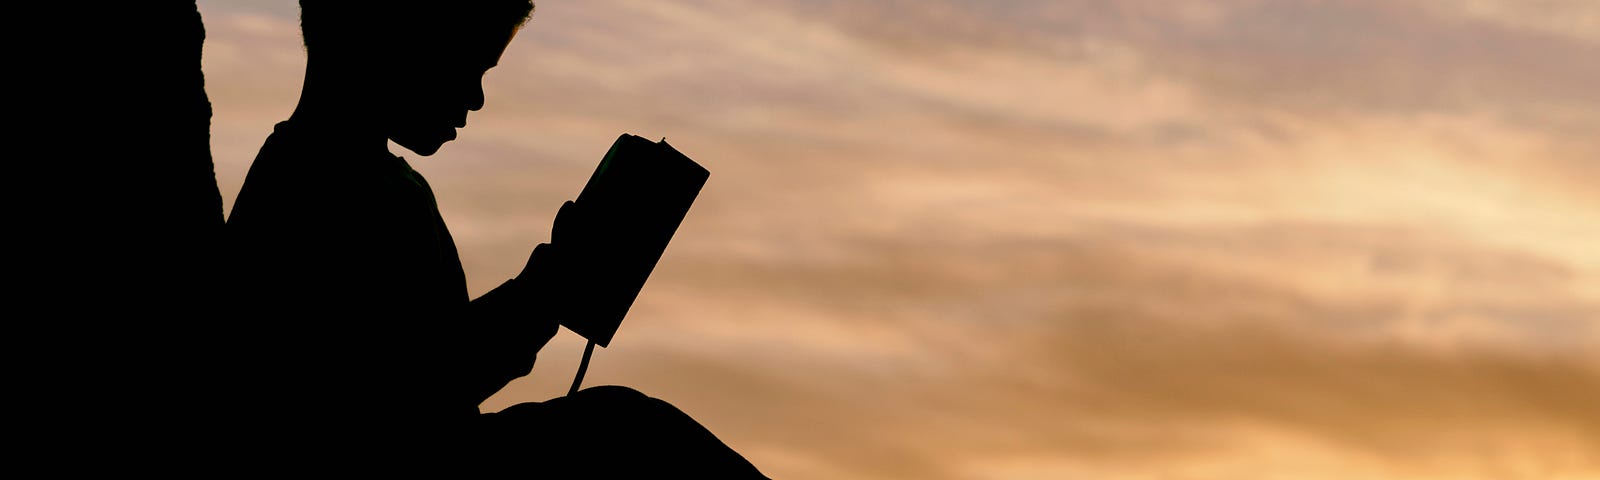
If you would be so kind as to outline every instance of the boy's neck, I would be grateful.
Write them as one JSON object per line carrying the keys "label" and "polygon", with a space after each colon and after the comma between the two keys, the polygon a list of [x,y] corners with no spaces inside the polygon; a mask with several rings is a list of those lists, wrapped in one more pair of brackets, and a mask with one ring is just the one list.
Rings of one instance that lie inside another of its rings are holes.
{"label": "boy's neck", "polygon": [[336,141],[342,146],[364,150],[388,152],[387,139],[381,128],[378,120],[370,113],[378,110],[369,105],[370,92],[377,90],[380,86],[366,85],[357,85],[351,82],[338,80],[352,78],[317,66],[317,62],[308,62],[307,71],[298,103],[287,122],[304,131],[315,132],[331,141]]}

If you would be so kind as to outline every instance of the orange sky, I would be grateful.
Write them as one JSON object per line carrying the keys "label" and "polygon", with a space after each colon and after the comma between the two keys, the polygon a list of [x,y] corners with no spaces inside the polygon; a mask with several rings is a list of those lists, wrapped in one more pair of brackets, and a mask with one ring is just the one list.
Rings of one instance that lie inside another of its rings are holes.
{"label": "orange sky", "polygon": [[[713,171],[709,182],[610,348],[597,352],[585,384],[626,384],[677,404],[777,478],[1124,479],[1600,479],[1600,201],[1600,4],[1589,0],[1230,0],[778,1],[545,1],[486,80],[487,105],[437,156],[421,158],[392,145],[433,184],[476,294],[515,274],[563,200],[574,198],[610,142],[621,132],[665,138]],[[224,201],[229,206],[261,141],[293,109],[303,68],[293,1],[204,1],[206,86],[214,107],[212,146]],[[574,370],[582,339],[564,332],[543,353],[534,371],[483,405],[485,410],[561,395]]]}

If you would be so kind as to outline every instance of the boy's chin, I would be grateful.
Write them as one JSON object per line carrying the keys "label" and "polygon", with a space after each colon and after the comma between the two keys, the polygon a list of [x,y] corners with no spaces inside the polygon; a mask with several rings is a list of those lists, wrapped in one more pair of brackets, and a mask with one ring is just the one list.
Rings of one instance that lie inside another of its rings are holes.
{"label": "boy's chin", "polygon": [[427,140],[419,139],[397,138],[391,139],[397,144],[421,156],[430,156],[436,153],[448,139]]}

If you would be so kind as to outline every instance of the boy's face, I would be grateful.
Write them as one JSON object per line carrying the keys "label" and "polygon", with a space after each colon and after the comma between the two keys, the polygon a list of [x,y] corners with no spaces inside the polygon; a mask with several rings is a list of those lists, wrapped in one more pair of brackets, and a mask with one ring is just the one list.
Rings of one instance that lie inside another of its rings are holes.
{"label": "boy's face", "polygon": [[453,43],[455,48],[428,49],[402,60],[408,72],[385,79],[389,91],[381,117],[388,137],[396,143],[422,156],[432,155],[445,143],[456,138],[456,129],[465,126],[468,112],[482,109],[484,102],[482,81],[486,72],[498,63],[515,30],[511,30],[503,35],[483,35]]}

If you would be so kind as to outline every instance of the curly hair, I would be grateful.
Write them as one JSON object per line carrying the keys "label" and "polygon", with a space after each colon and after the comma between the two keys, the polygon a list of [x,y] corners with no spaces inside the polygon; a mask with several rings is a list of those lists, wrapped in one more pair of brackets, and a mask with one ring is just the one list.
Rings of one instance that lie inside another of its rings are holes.
{"label": "curly hair", "polygon": [[425,43],[430,40],[466,37],[488,33],[501,33],[519,28],[529,20],[535,8],[530,0],[300,0],[302,39],[307,52],[350,49],[357,49],[396,42]]}

